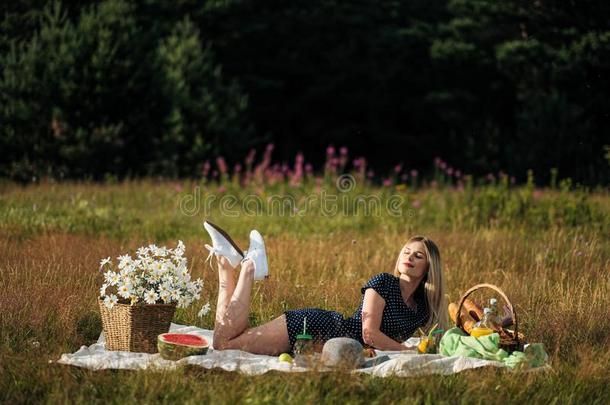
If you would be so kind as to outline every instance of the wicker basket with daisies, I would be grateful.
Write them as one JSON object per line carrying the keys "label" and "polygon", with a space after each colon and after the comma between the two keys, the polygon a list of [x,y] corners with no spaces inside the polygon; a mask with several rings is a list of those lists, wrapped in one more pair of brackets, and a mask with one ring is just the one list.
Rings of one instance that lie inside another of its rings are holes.
{"label": "wicker basket with daisies", "polygon": [[153,353],[157,353],[157,338],[159,334],[168,333],[176,308],[186,308],[199,298],[203,284],[201,279],[191,280],[187,265],[187,259],[183,257],[185,246],[180,240],[174,250],[152,244],[138,249],[135,258],[128,255],[117,256],[118,264],[114,265],[109,257],[101,260],[99,270],[103,273],[104,281],[100,289],[99,304],[105,338],[106,350],[114,350]]}

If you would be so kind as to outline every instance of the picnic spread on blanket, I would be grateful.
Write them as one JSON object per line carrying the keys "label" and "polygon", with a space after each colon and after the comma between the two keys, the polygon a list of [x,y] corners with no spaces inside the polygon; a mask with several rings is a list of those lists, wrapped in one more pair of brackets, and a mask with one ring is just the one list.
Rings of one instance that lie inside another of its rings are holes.
{"label": "picnic spread on blanket", "polygon": [[[127,255],[120,256],[118,267],[106,269],[99,299],[103,330],[96,344],[83,346],[75,353],[62,355],[58,363],[94,369],[125,369],[172,368],[187,364],[207,368],[219,368],[251,374],[260,374],[272,370],[287,372],[342,370],[379,376],[406,376],[428,374],[449,374],[486,366],[501,367],[511,370],[527,371],[548,369],[548,357],[541,343],[528,344],[524,335],[519,329],[517,313],[504,291],[492,284],[479,284],[467,290],[457,303],[450,303],[447,309],[455,326],[446,331],[434,325],[426,331],[419,329],[419,337],[411,337],[404,342],[406,350],[396,351],[378,350],[348,336],[323,339],[308,332],[307,317],[303,317],[303,329],[294,342],[290,353],[282,353],[279,357],[250,353],[240,350],[215,350],[213,342],[214,331],[191,326],[172,323],[176,307],[186,307],[199,298],[202,285],[202,280],[191,280],[184,256],[184,245],[180,241],[175,249],[160,248],[154,245],[138,249],[136,261]],[[472,293],[484,290],[495,294],[483,308],[471,298]],[[504,301],[504,316],[499,315],[497,295]],[[100,269],[111,266],[109,258],[101,260]],[[116,289],[116,295],[106,293],[109,287]]]}
{"label": "picnic spread on blanket", "polygon": [[[188,356],[176,361],[163,359],[159,353],[148,353],[121,351],[113,351],[105,349],[105,337],[103,331],[96,343],[89,346],[83,346],[76,352],[62,355],[57,363],[95,370],[114,369],[140,370],[149,369],[171,369],[184,366],[194,366],[209,369],[218,369],[252,375],[264,374],[271,371],[282,372],[306,372],[314,369],[322,372],[334,370],[320,365],[314,368],[299,366],[293,362],[282,361],[276,356],[258,355],[239,350],[213,350],[213,331],[192,326],[182,325],[171,323],[170,333],[188,334],[201,337],[209,343],[209,347],[205,355]],[[511,368],[507,363],[481,358],[457,356],[447,356],[440,354],[420,354],[416,352],[402,352],[376,351],[376,357],[367,358],[361,367],[351,370],[351,373],[366,374],[378,377],[396,376],[403,377],[436,374],[448,375],[471,369],[486,367],[502,368],[508,370],[515,370],[519,368]],[[539,367],[521,369],[525,372],[549,370],[549,365]],[[412,345],[419,345],[420,338],[409,338],[408,343]]]}

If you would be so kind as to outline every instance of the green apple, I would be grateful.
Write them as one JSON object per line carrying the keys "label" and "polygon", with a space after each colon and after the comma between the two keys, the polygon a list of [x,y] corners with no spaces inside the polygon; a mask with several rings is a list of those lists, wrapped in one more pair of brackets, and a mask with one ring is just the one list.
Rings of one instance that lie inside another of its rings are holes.
{"label": "green apple", "polygon": [[282,353],[278,358],[280,362],[285,362],[292,363],[293,359],[290,354],[286,353]]}

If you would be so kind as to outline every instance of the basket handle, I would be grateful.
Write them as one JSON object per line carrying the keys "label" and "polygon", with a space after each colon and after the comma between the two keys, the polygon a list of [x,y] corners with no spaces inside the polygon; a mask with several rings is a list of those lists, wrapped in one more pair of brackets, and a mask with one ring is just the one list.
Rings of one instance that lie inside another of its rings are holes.
{"label": "basket handle", "polygon": [[467,298],[475,291],[482,288],[489,288],[493,290],[499,294],[506,302],[509,308],[514,325],[513,338],[519,344],[518,331],[518,326],[517,315],[511,302],[503,291],[498,287],[492,284],[482,283],[474,286],[465,292],[461,298],[458,307],[456,319],[456,327],[463,329],[460,315],[464,303]]}

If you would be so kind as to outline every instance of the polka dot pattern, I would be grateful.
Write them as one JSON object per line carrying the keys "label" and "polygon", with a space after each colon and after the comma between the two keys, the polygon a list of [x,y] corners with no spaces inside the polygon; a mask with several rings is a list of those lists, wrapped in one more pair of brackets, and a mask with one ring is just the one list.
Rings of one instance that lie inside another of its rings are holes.
{"label": "polka dot pattern", "polygon": [[315,308],[298,309],[285,311],[289,338],[292,347],[296,340],[296,335],[303,333],[303,319],[307,317],[307,332],[315,339],[323,342],[335,337],[350,337],[364,344],[362,336],[362,310],[364,302],[364,294],[367,288],[373,288],[386,302],[383,312],[380,330],[391,338],[399,342],[408,339],[415,331],[419,327],[427,322],[429,314],[422,283],[416,291],[414,297],[418,307],[414,310],[405,304],[400,291],[399,278],[389,273],[381,273],[374,276],[361,288],[362,298],[358,310],[350,317],[346,319],[338,312]]}
{"label": "polka dot pattern", "polygon": [[359,308],[351,318],[346,319],[345,324],[345,328],[349,336],[363,343],[362,336],[362,310],[364,302],[364,294],[367,288],[372,288],[385,300],[386,304],[383,311],[380,329],[384,334],[397,341],[403,341],[409,338],[415,331],[419,327],[423,325],[427,322],[429,315],[422,282],[413,295],[417,305],[416,311],[405,304],[400,289],[400,279],[392,274],[385,273],[381,273],[372,277],[361,289],[363,296]]}
{"label": "polka dot pattern", "polygon": [[289,310],[284,312],[286,316],[289,338],[291,347],[293,347],[298,335],[303,333],[304,318],[307,317],[307,325],[306,330],[308,334],[312,335],[313,340],[320,342],[324,342],[332,338],[345,336],[343,327],[344,319],[341,313],[334,311],[325,310],[317,308],[307,308],[303,309]]}

